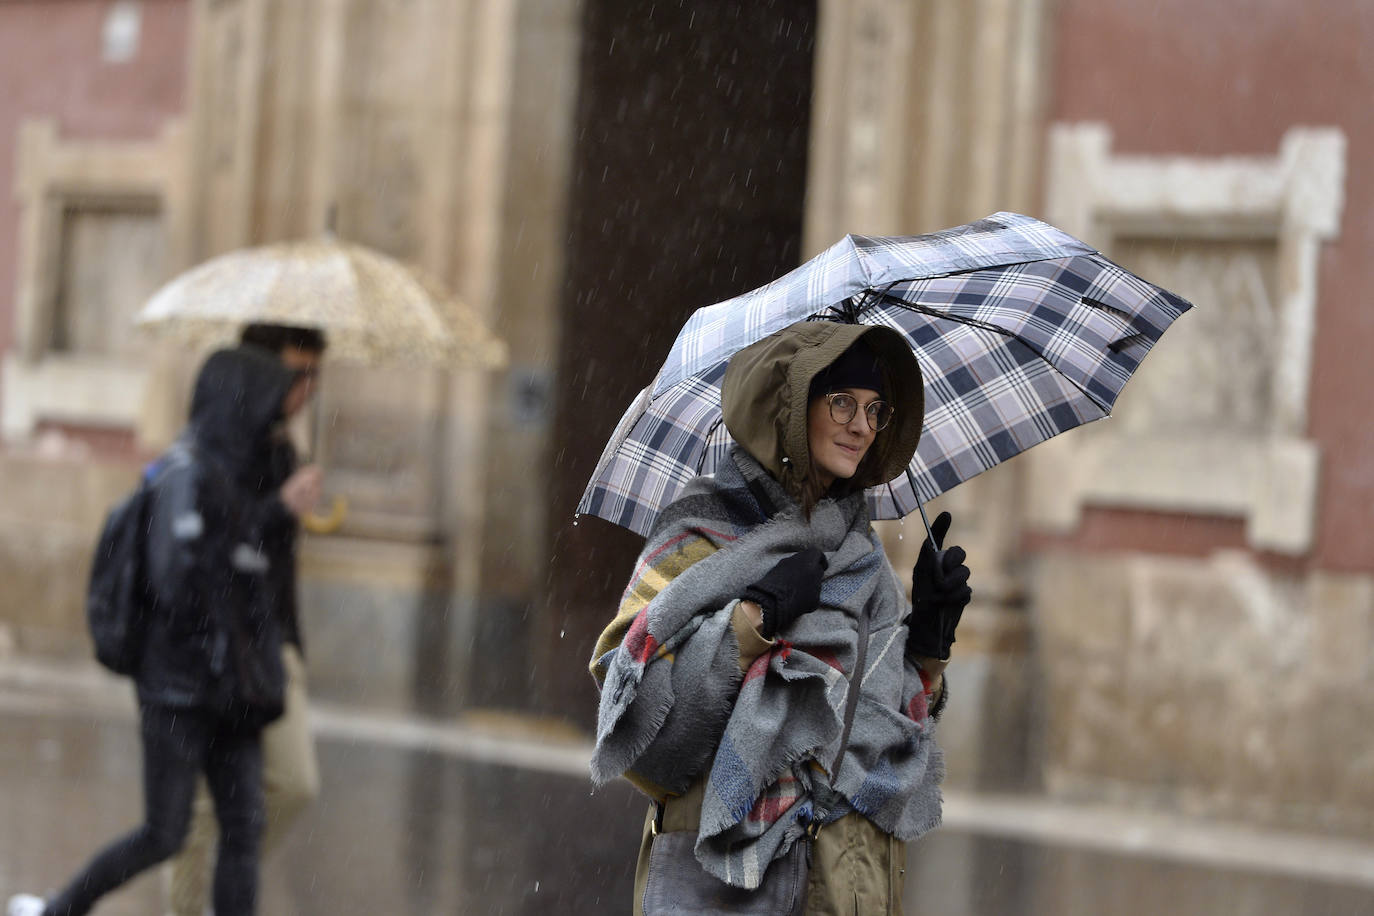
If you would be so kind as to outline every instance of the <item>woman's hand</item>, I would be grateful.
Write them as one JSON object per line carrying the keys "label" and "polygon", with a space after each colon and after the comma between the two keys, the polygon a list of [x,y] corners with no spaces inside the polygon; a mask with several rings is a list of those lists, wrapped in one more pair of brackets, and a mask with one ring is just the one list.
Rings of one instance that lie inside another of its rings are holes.
{"label": "woman's hand", "polygon": [[778,561],[761,579],[746,588],[742,600],[757,604],[761,611],[760,633],[769,640],[789,626],[801,615],[816,608],[819,603],[821,583],[827,564],[824,554],[817,548],[809,548]]}
{"label": "woman's hand", "polygon": [[930,528],[934,543],[927,539],[923,544],[913,571],[912,598],[912,612],[907,619],[908,630],[907,655],[932,660],[947,661],[962,612],[971,599],[972,591],[969,585],[970,570],[964,563],[967,553],[960,547],[941,549],[952,520],[950,513],[942,512]]}
{"label": "woman's hand", "polygon": [[746,599],[741,599],[738,606],[743,612],[749,624],[756,630],[762,631],[763,624],[762,609],[756,602]]}
{"label": "woman's hand", "polygon": [[300,517],[313,510],[321,497],[323,472],[319,465],[311,464],[297,469],[281,486],[279,495],[282,502],[294,516]]}

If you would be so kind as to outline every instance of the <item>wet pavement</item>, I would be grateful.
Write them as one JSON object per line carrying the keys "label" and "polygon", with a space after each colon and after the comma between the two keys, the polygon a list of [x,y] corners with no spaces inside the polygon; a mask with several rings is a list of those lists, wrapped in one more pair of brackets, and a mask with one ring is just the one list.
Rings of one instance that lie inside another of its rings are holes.
{"label": "wet pavement", "polygon": [[[300,822],[283,849],[264,866],[260,912],[268,916],[328,914],[598,914],[627,912],[644,803],[623,783],[593,793],[585,777],[585,742],[515,716],[489,716],[445,723],[320,706],[316,719],[323,783],[321,800]],[[914,846],[908,873],[907,914],[936,913],[954,916],[1209,914],[1342,916],[1374,913],[1374,847],[1313,837],[1271,834],[1026,800],[950,795],[946,826]],[[96,675],[78,689],[60,679],[0,678],[0,897],[18,890],[46,890],[64,880],[96,847],[134,824],[140,815],[139,750],[127,686]],[[160,916],[160,877],[152,872],[108,898],[95,911],[103,916]]]}
{"label": "wet pavement", "polygon": [[[489,914],[614,913],[630,895],[643,805],[627,785],[612,786],[593,794],[585,776],[479,760],[492,749],[474,748],[475,754],[456,756],[451,748],[416,749],[403,730],[386,744],[351,737],[320,739],[321,797],[263,870],[259,909],[262,914]],[[62,882],[102,844],[135,825],[141,814],[140,751],[131,711],[102,709],[98,714],[43,705],[31,712],[10,701],[0,717],[0,900],[19,890],[46,892]],[[95,911],[103,916],[145,916],[162,913],[160,875],[150,873],[106,898]],[[556,746],[541,763],[560,767]],[[520,743],[497,735],[486,738],[493,745]]]}

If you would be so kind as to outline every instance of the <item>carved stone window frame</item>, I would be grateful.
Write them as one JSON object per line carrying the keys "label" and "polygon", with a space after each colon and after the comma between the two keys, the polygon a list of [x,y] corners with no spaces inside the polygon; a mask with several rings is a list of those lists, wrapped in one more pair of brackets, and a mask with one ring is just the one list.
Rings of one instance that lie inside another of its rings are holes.
{"label": "carved stone window frame", "polygon": [[[1072,531],[1085,503],[1243,517],[1250,547],[1299,555],[1311,547],[1318,490],[1319,444],[1307,436],[1307,407],[1318,292],[1318,258],[1321,244],[1337,237],[1344,197],[1345,135],[1336,128],[1292,128],[1283,136],[1277,156],[1215,157],[1113,155],[1111,128],[1097,123],[1055,124],[1050,129],[1047,162],[1046,219],[1110,255],[1116,238],[1270,240],[1276,245],[1276,295],[1281,331],[1264,436],[1257,438],[1200,437],[1184,444],[1138,436],[1059,437],[1030,453],[1029,522],[1047,530]],[[1165,475],[1154,471],[1167,453],[1177,459],[1180,446],[1189,475]]]}
{"label": "carved stone window frame", "polygon": [[155,368],[144,362],[89,354],[52,352],[49,345],[60,285],[65,212],[84,205],[157,212],[164,223],[168,268],[173,271],[186,263],[185,241],[187,237],[185,133],[179,120],[169,122],[155,140],[136,142],[61,139],[55,120],[33,119],[23,123],[18,132],[15,191],[21,214],[15,297],[15,338],[11,350],[3,355],[3,382],[0,386],[0,432],[8,442],[28,439],[40,421],[48,419],[79,424],[132,429],[140,442],[158,442],[167,435],[160,412],[146,402]]}

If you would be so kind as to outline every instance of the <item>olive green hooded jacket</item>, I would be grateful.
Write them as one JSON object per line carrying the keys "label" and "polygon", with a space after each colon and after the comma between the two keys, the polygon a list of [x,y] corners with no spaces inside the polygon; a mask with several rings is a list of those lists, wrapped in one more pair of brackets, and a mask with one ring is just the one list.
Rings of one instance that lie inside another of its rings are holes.
{"label": "olive green hooded jacket", "polygon": [[723,382],[723,420],[732,437],[794,496],[810,467],[807,422],[809,391],[813,379],[860,339],[879,356],[887,379],[886,399],[895,407],[893,422],[875,441],[853,479],[836,483],[843,492],[880,485],[901,475],[914,455],[921,434],[924,411],[924,394],[920,370],[909,344],[900,333],[887,327],[816,321],[793,324],[743,349],[730,360]]}

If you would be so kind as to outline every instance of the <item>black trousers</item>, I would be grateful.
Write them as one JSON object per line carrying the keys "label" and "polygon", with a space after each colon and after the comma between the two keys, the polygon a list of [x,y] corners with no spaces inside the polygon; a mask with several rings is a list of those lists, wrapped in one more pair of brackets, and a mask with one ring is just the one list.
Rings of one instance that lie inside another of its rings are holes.
{"label": "black trousers", "polygon": [[263,819],[259,731],[241,729],[209,712],[144,704],[140,711],[144,764],[145,822],[100,851],[46,907],[51,916],[76,916],[87,913],[99,898],[179,851],[187,836],[198,775],[204,771],[214,802],[221,833],[212,894],[216,916],[252,916],[256,903],[259,840]]}

